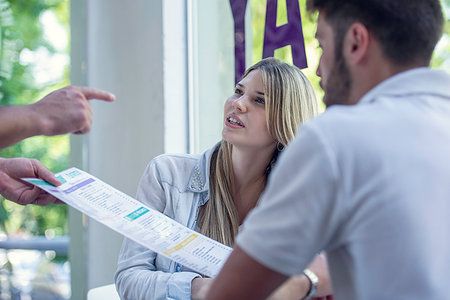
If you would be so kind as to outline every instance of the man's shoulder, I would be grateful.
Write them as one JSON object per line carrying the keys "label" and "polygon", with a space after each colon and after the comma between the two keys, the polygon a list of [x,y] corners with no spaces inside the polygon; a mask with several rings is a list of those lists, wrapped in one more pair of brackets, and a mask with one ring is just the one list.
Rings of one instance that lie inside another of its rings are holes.
{"label": "man's shoulder", "polygon": [[[326,148],[335,153],[356,151],[357,149],[363,149],[373,142],[367,137],[375,135],[379,135],[375,133],[387,127],[383,123],[384,119],[379,117],[380,115],[373,112],[373,108],[366,105],[336,105],[329,108],[323,113],[305,124],[299,128],[299,135],[302,135],[300,144],[305,143],[306,139],[308,144],[315,145]],[[361,145],[363,140],[368,145]]]}
{"label": "man's shoulder", "polygon": [[305,124],[309,127],[314,130],[326,133],[327,132],[333,134],[339,133],[340,131],[345,130],[345,131],[358,129],[358,125],[360,126],[373,116],[368,107],[360,105],[334,105],[326,110],[325,112],[319,115],[307,123]]}

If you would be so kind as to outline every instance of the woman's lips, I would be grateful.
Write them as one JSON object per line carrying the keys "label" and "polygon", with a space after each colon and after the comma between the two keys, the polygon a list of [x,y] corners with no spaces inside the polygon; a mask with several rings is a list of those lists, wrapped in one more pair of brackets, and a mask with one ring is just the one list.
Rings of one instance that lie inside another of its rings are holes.
{"label": "woman's lips", "polygon": [[241,120],[236,116],[232,114],[233,115],[228,115],[225,121],[225,123],[228,127],[235,128],[245,128],[245,126]]}

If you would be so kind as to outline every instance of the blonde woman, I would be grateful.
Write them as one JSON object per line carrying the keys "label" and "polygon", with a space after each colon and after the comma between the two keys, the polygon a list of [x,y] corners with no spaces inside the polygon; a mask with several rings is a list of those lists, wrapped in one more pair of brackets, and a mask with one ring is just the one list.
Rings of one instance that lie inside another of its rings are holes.
{"label": "blonde woman", "polygon": [[[232,246],[240,226],[248,213],[256,205],[279,154],[294,136],[299,125],[318,113],[318,104],[313,90],[309,82],[299,69],[271,57],[261,61],[248,69],[241,80],[236,86],[234,94],[226,101],[224,108],[223,140],[201,155],[161,155],[150,162],[141,180],[137,194],[137,199],[188,227],[198,231],[228,246]],[[204,295],[213,279],[206,278],[126,238],[123,244],[115,277],[116,287],[122,299],[199,299]],[[291,279],[273,295],[273,299],[289,299],[288,294],[294,295],[291,299],[299,299],[305,296],[311,288],[308,279],[302,275]],[[320,277],[327,277],[326,264],[319,257],[315,263]],[[328,292],[328,277],[321,281]]]}

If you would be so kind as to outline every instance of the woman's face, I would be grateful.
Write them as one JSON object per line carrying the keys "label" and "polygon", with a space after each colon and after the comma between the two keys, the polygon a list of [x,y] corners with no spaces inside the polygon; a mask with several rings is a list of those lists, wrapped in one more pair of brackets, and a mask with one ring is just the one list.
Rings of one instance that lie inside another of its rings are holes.
{"label": "woman's face", "polygon": [[253,70],[237,84],[233,95],[227,99],[224,108],[224,126],[222,136],[224,140],[238,147],[248,147],[257,148],[274,147],[276,142],[269,134],[266,121],[264,87],[260,70]]}

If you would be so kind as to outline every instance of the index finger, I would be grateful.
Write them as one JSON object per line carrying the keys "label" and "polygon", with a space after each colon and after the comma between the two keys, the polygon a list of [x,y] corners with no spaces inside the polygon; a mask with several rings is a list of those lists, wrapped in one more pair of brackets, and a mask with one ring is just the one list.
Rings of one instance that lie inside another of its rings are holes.
{"label": "index finger", "polygon": [[111,102],[115,100],[115,96],[111,93],[106,91],[94,88],[88,87],[79,87],[81,92],[83,93],[87,100],[94,99],[102,100],[106,101]]}

